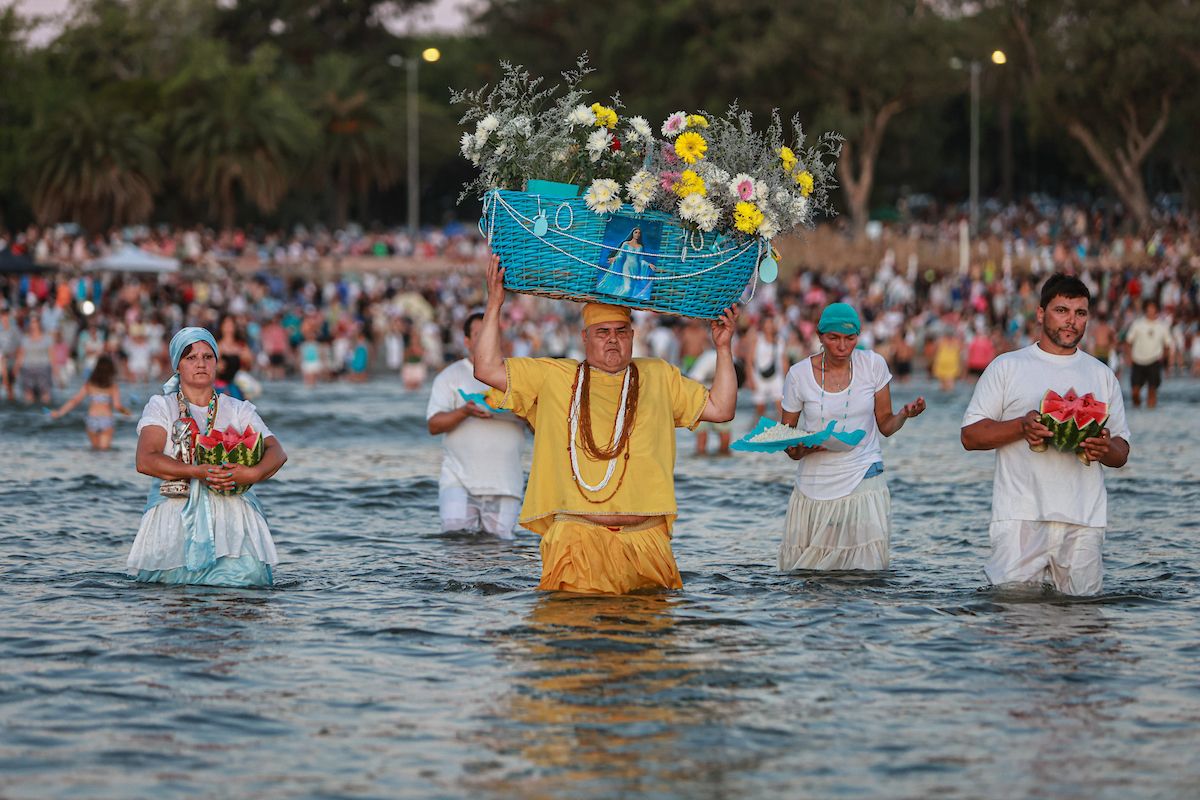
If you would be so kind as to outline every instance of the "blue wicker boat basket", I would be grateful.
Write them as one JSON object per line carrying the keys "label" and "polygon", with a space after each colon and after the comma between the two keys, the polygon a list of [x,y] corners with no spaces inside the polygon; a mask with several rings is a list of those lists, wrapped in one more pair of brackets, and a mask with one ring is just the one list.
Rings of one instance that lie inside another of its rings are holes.
{"label": "blue wicker boat basket", "polygon": [[514,292],[586,302],[600,302],[695,318],[714,319],[741,299],[761,259],[771,251],[761,238],[732,237],[689,229],[676,217],[657,211],[598,214],[588,208],[583,198],[496,189],[486,194],[480,228],[505,270],[505,287]]}

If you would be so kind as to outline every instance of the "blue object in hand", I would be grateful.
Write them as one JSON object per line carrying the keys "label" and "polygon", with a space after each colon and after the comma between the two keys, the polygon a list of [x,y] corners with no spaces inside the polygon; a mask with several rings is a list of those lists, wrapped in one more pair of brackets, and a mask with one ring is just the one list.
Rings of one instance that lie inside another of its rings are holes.
{"label": "blue object in hand", "polygon": [[480,393],[468,393],[460,389],[459,394],[468,402],[474,403],[487,409],[493,413],[509,413],[507,410],[494,408],[488,404],[484,394]]}

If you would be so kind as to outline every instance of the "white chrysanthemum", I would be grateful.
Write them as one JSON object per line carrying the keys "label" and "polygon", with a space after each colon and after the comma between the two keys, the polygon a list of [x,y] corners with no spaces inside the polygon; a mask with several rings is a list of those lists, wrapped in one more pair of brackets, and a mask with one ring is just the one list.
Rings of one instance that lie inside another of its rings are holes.
{"label": "white chrysanthemum", "polygon": [[677,111],[669,116],[664,122],[661,129],[663,136],[669,137],[673,137],[682,132],[687,126],[687,115],[681,111]]}
{"label": "white chrysanthemum", "polygon": [[706,198],[697,194],[692,194],[684,198],[679,205],[679,216],[683,219],[694,222],[702,230],[707,232],[713,230],[719,217],[719,213],[713,203]]}
{"label": "white chrysanthemum", "polygon": [[635,211],[640,213],[646,210],[658,188],[658,182],[655,176],[647,170],[640,170],[630,179],[626,185],[629,199]]}
{"label": "white chrysanthemum", "polygon": [[482,150],[490,136],[490,131],[483,126],[483,121],[480,121],[477,125],[474,136],[475,142],[475,147],[477,151]]}
{"label": "white chrysanthemum", "polygon": [[779,223],[774,214],[768,213],[764,213],[764,217],[757,230],[757,234],[762,237],[769,240],[779,233]]}
{"label": "white chrysanthemum", "polygon": [[627,184],[627,189],[631,192],[653,192],[657,187],[658,183],[655,175],[647,170],[643,169],[635,173],[631,178]]}
{"label": "white chrysanthemum", "polygon": [[590,159],[594,162],[598,161],[605,152],[609,151],[612,141],[612,136],[607,128],[601,127],[592,132],[587,139],[586,146]]}
{"label": "white chrysanthemum", "polygon": [[470,158],[472,151],[474,150],[475,140],[472,134],[464,132],[460,140],[460,148],[461,154],[465,157]]}
{"label": "white chrysanthemum", "polygon": [[806,216],[808,209],[809,202],[808,198],[801,196],[792,198],[791,205],[792,216],[798,220],[803,220]]}
{"label": "white chrysanthemum", "polygon": [[525,115],[518,115],[511,120],[505,128],[505,132],[511,135],[518,135],[527,138],[532,135],[532,126],[530,118]]}
{"label": "white chrysanthemum", "polygon": [[490,134],[498,129],[500,124],[499,118],[494,114],[488,114],[478,123],[478,127]]}
{"label": "white chrysanthemum", "polygon": [[652,131],[647,120],[640,116],[634,116],[629,121],[629,127],[630,131],[626,138],[633,142],[650,142],[653,138]]}
{"label": "white chrysanthemum", "polygon": [[620,185],[613,179],[601,178],[592,182],[585,195],[585,202],[589,209],[597,213],[613,213],[620,210],[622,203],[619,193]]}
{"label": "white chrysanthemum", "polygon": [[653,200],[653,193],[647,192],[630,193],[630,201],[633,208],[637,213],[641,213],[647,210]]}
{"label": "white chrysanthemum", "polygon": [[768,186],[762,182],[756,182],[754,188],[754,200],[761,205],[769,202],[770,190]]}
{"label": "white chrysanthemum", "polygon": [[700,212],[697,217],[696,222],[699,228],[706,232],[711,232],[717,226],[719,219],[719,209],[712,203],[706,200],[706,205]]}
{"label": "white chrysanthemum", "polygon": [[586,105],[578,105],[572,110],[568,116],[567,121],[571,126],[583,126],[590,127],[594,125],[596,121],[595,113]]}

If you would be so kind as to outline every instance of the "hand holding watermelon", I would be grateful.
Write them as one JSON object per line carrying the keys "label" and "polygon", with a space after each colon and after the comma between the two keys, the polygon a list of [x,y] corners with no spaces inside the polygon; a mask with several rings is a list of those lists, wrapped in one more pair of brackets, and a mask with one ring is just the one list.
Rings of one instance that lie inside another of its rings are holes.
{"label": "hand holding watermelon", "polygon": [[1089,466],[1092,460],[1099,460],[1108,450],[1108,434],[1104,426],[1108,418],[1108,404],[1098,401],[1091,392],[1079,396],[1072,386],[1063,396],[1051,390],[1045,393],[1038,411],[1027,415],[1023,428],[1032,451],[1043,452],[1051,444],[1061,452],[1075,452],[1082,463]]}
{"label": "hand holding watermelon", "polygon": [[201,435],[196,438],[196,464],[221,465],[231,465],[231,471],[221,476],[230,488],[209,487],[212,491],[224,495],[239,494],[248,490],[253,482],[253,473],[249,474],[247,469],[256,466],[261,460],[265,447],[262,435],[248,426],[240,433],[230,426],[223,432],[215,432],[209,435]]}

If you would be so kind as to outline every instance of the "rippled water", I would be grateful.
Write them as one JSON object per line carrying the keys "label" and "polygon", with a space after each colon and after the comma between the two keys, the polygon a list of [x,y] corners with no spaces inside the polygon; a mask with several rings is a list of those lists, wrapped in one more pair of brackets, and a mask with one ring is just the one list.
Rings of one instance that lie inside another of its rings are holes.
{"label": "rippled water", "polygon": [[1111,472],[1106,595],[1077,602],[1034,593],[1003,594],[983,588],[992,457],[961,452],[956,434],[969,389],[945,397],[921,382],[894,390],[899,403],[923,390],[931,409],[888,443],[885,455],[894,506],[893,568],[884,575],[777,575],[773,563],[790,484],[783,457],[694,458],[688,432],[680,432],[678,558],[686,586],[682,592],[621,598],[551,596],[534,591],[539,569],[535,536],[511,544],[437,532],[436,479],[440,445],[423,431],[424,394],[406,394],[393,382],[305,390],[294,384],[270,385],[259,406],[292,459],[276,481],[261,489],[281,556],[275,589],[263,591],[138,586],[122,574],[147,484],[133,469],[133,423],[121,424],[114,453],[89,453],[79,417],[52,423],[34,410],[0,409],[0,797],[518,797],[541,798],[833,796],[1122,798],[1196,796],[1200,789],[1200,569],[1197,413],[1200,383],[1170,382],[1157,412],[1131,411],[1135,453],[1127,469]]}

